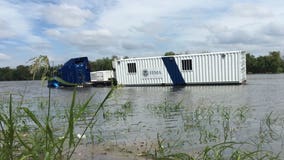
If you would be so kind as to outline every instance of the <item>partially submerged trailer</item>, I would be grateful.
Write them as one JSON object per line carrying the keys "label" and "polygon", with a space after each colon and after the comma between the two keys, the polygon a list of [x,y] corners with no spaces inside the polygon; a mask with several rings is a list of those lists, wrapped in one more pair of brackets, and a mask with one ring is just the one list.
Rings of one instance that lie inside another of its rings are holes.
{"label": "partially submerged trailer", "polygon": [[90,85],[91,80],[90,77],[90,69],[89,62],[87,57],[80,57],[76,58],[73,58],[67,61],[58,71],[57,76],[55,76],[50,80],[48,82],[48,87],[56,87],[54,88],[62,87],[66,87],[85,86]]}
{"label": "partially submerged trailer", "polygon": [[183,85],[206,84],[241,84],[246,82],[246,53],[243,51],[229,51],[227,52],[213,52],[207,53],[189,54],[168,56],[152,57],[136,58],[122,59],[113,61],[113,67],[115,71],[115,77],[119,85],[133,86],[146,85]]}
{"label": "partially submerged trailer", "polygon": [[105,70],[101,71],[98,71],[90,72],[91,78],[91,82],[93,86],[107,86],[112,84],[113,82],[114,77],[114,73],[113,70]]}

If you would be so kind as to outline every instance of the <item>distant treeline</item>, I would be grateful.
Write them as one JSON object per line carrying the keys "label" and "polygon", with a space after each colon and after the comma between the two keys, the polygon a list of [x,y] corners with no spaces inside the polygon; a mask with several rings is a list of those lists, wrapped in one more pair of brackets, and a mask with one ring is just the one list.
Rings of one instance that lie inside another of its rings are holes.
{"label": "distant treeline", "polygon": [[19,80],[31,80],[32,78],[32,76],[29,71],[29,66],[20,65],[15,68],[11,68],[9,67],[0,68],[0,81],[4,81]]}
{"label": "distant treeline", "polygon": [[[269,53],[269,55],[256,57],[255,56],[248,53],[246,56],[247,68],[247,73],[283,73],[284,71],[284,61],[281,57],[279,51],[274,51]],[[29,66],[20,65],[15,68],[6,67],[0,68],[0,81],[22,80],[31,80],[33,79],[33,75],[31,74],[29,70]],[[112,60],[117,57],[115,56],[111,57],[113,58],[108,58],[108,57],[100,59],[98,59],[95,61],[90,61],[91,72],[92,71],[107,70],[111,70],[112,68]],[[57,66],[50,68],[55,71],[63,65],[59,65]],[[35,75],[35,79],[39,80],[41,76],[40,72],[39,74]],[[174,55],[174,52],[166,52],[167,55]],[[124,57],[127,58],[129,57]]]}
{"label": "distant treeline", "polygon": [[[0,81],[8,81],[27,80],[31,80],[33,79],[33,75],[30,72],[30,66],[29,66],[20,65],[15,68],[6,67],[0,68]],[[95,61],[90,61],[90,65],[91,71],[106,70],[111,70],[112,68],[112,61],[114,57],[114,56],[111,58],[106,58],[98,59]],[[58,65],[58,66],[51,67],[51,70],[57,71],[62,65]],[[35,75],[34,79],[39,80],[41,79],[41,73],[37,73],[39,74]],[[56,72],[55,73],[56,75]]]}
{"label": "distant treeline", "polygon": [[[37,80],[41,79],[41,73],[36,74],[34,78],[30,71],[30,66],[29,66],[20,65],[15,68],[6,67],[2,68],[0,68],[0,81],[10,81],[27,80],[32,80],[33,78]],[[55,70],[59,67],[53,67],[52,70]]]}
{"label": "distant treeline", "polygon": [[269,55],[256,57],[254,55],[248,54],[246,55],[246,59],[247,73],[283,73],[284,71],[284,60],[281,58],[280,53],[279,51],[272,51],[274,52],[270,52]]}

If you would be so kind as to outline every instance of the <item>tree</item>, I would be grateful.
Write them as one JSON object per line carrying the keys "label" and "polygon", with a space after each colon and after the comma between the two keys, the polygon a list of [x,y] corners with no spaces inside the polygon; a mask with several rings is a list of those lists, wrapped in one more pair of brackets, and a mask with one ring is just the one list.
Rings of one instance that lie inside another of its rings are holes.
{"label": "tree", "polygon": [[90,60],[89,64],[90,63],[91,70],[94,71],[107,70],[111,70],[112,68],[112,59],[111,59],[107,57],[108,58],[98,59],[95,61],[91,62]]}
{"label": "tree", "polygon": [[168,51],[170,52],[167,52],[163,55],[166,56],[171,56],[176,54],[172,51]]}
{"label": "tree", "polygon": [[247,68],[247,72],[250,73],[280,73],[284,71],[284,62],[282,58],[281,60],[280,52],[278,51],[273,51],[268,53],[270,54],[266,56],[260,56],[256,58],[252,55],[248,54],[247,53],[246,58],[247,64],[246,62]]}
{"label": "tree", "polygon": [[267,73],[268,71],[268,65],[269,67],[268,63],[268,59],[267,56],[261,56],[257,58],[256,68],[255,73]]}
{"label": "tree", "polygon": [[17,66],[13,74],[14,76],[13,75],[13,80],[30,80],[32,79],[32,75],[29,70],[29,66],[20,65],[18,66]]}
{"label": "tree", "polygon": [[246,53],[246,59],[247,73],[255,73],[256,71],[257,60],[256,60],[255,56],[250,54],[249,52],[247,55]]}
{"label": "tree", "polygon": [[113,55],[111,59],[114,60],[114,59],[118,59],[118,56],[114,55]]}
{"label": "tree", "polygon": [[269,57],[270,71],[273,73],[278,73],[283,72],[283,68],[281,67],[282,61],[281,57],[280,56],[280,52],[278,51],[273,51],[269,53]]}
{"label": "tree", "polygon": [[9,67],[3,67],[5,68],[1,68],[0,71],[0,76],[1,74],[0,79],[2,81],[8,81],[13,80],[13,70]]}

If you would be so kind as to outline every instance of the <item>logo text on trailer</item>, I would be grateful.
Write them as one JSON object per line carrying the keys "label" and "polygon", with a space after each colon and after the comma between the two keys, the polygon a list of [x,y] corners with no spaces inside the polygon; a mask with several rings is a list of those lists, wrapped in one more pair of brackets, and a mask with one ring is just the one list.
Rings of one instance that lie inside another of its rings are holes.
{"label": "logo text on trailer", "polygon": [[159,70],[150,70],[144,69],[143,72],[143,76],[145,77],[149,77],[147,76],[151,77],[155,76],[153,77],[157,76],[161,76],[162,74],[163,73]]}
{"label": "logo text on trailer", "polygon": [[144,70],[143,71],[143,76],[146,77],[150,74],[149,73],[147,69],[146,69]]}

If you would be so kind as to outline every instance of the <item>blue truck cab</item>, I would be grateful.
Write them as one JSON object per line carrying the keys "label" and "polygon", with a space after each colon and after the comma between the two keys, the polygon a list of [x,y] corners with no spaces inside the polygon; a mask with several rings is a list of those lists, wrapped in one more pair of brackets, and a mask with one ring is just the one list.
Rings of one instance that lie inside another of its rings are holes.
{"label": "blue truck cab", "polygon": [[87,57],[80,57],[76,58],[73,58],[68,61],[58,70],[57,75],[50,80],[48,82],[48,87],[52,87],[56,88],[61,87],[74,87],[80,85],[84,85],[90,82],[91,82],[90,73],[90,67],[89,62]]}

